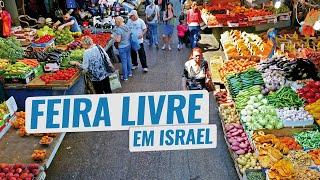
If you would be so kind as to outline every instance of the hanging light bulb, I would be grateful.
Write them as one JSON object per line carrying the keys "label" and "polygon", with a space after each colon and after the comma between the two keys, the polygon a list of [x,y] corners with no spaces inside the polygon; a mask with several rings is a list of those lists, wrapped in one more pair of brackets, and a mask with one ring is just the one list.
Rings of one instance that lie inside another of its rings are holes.
{"label": "hanging light bulb", "polygon": [[315,22],[314,27],[313,25],[314,30],[319,31],[320,29],[320,18],[319,20]]}
{"label": "hanging light bulb", "polygon": [[280,8],[282,2],[280,1],[282,0],[277,0],[274,5],[275,8],[278,9]]}

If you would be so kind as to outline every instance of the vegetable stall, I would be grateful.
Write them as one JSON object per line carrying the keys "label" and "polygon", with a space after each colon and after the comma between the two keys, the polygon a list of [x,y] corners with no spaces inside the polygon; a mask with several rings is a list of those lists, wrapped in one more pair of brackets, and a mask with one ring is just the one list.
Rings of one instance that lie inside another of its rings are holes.
{"label": "vegetable stall", "polygon": [[[91,33],[88,29],[81,33],[72,33],[68,30],[54,30],[47,26],[37,30],[28,28],[17,28],[12,31],[13,36],[8,38],[0,38],[0,79],[5,89],[7,101],[1,102],[0,107],[0,159],[8,164],[0,164],[0,180],[4,177],[8,178],[41,179],[45,178],[45,171],[50,165],[66,133],[54,134],[27,134],[25,128],[25,115],[24,111],[26,98],[36,96],[71,95],[86,94],[85,80],[81,70],[71,66],[68,62],[73,61],[82,62],[84,50],[81,46],[80,38],[85,35],[92,37],[95,43],[101,45],[110,53],[113,42],[111,39],[111,33],[107,32],[102,32],[98,34]],[[14,102],[10,101],[9,97],[14,97]],[[12,107],[9,109],[9,100]]]}
{"label": "vegetable stall", "polygon": [[319,157],[320,145],[320,122],[319,118],[320,96],[320,72],[318,66],[320,59],[318,55],[320,51],[317,40],[308,41],[296,32],[280,31],[276,40],[283,43],[294,37],[298,39],[295,46],[303,46],[299,49],[278,46],[274,57],[268,59],[263,52],[258,50],[260,45],[264,51],[269,48],[264,34],[251,34],[243,31],[233,30],[223,33],[221,41],[226,57],[223,65],[219,68],[218,75],[226,88],[218,90],[214,93],[217,101],[225,139],[240,179],[271,179],[320,179]]}

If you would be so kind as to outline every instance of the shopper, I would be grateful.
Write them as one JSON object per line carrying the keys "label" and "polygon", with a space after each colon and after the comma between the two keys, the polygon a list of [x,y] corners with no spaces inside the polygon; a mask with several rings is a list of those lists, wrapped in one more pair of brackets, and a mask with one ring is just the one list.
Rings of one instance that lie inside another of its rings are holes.
{"label": "shopper", "polygon": [[207,89],[206,84],[210,79],[210,74],[208,68],[208,64],[203,58],[202,50],[199,48],[194,48],[190,57],[190,58],[185,64],[183,75],[183,79],[182,84],[184,89],[194,90]]}
{"label": "shopper", "polygon": [[83,60],[82,64],[76,61],[70,61],[70,65],[75,65],[81,68],[83,71],[88,73],[91,80],[94,88],[97,94],[110,93],[112,93],[109,80],[109,76],[114,72],[114,68],[107,53],[106,53],[104,49],[99,46],[94,44],[92,39],[88,36],[85,36],[81,38],[81,42],[82,46],[86,49],[83,56]]}
{"label": "shopper", "polygon": [[197,47],[197,44],[200,39],[200,25],[202,21],[201,14],[200,10],[199,10],[196,2],[193,2],[190,10],[188,10],[187,15],[187,22],[190,34],[190,39],[191,47],[193,48]]}
{"label": "shopper", "polygon": [[171,38],[173,34],[174,27],[175,21],[175,17],[173,9],[173,4],[170,2],[169,1],[166,9],[163,13],[163,20],[165,24],[164,23],[164,27],[163,38],[164,44],[162,48],[162,50],[165,50],[167,46],[169,51],[170,49],[171,51],[171,45],[170,47],[171,39]]}
{"label": "shopper", "polygon": [[81,32],[81,29],[75,17],[71,16],[69,12],[67,13],[63,16],[64,22],[64,24],[60,25],[62,23],[59,21],[57,22],[53,25],[55,29],[58,25],[58,30],[61,30],[67,27],[70,27],[70,31],[73,32]]}
{"label": "shopper", "polygon": [[123,75],[122,80],[128,81],[128,77],[132,76],[132,72],[131,67],[132,69],[131,58],[131,51],[130,40],[131,32],[129,28],[124,24],[124,20],[121,16],[117,16],[115,19],[116,28],[114,33],[115,37],[114,36],[115,42],[119,43],[118,44],[118,49],[121,62],[122,66],[122,73]]}
{"label": "shopper", "polygon": [[152,1],[150,5],[147,6],[145,11],[146,15],[146,20],[150,33],[149,47],[150,45],[151,47],[154,43],[157,49],[159,48],[158,35],[158,24],[160,16],[159,9],[158,5],[154,4],[156,3]]}
{"label": "shopper", "polygon": [[[145,23],[141,18],[140,19],[136,10],[133,10],[128,14],[130,19],[128,20],[127,25],[130,29],[132,33],[133,39],[138,39],[138,44],[139,42],[140,47],[138,51],[140,62],[142,66],[144,72],[148,72],[147,61],[144,47],[143,40],[144,42],[143,37],[146,33],[147,32],[147,28]],[[132,68],[133,70],[138,68],[137,53],[133,48],[131,48]]]}
{"label": "shopper", "polygon": [[106,0],[99,0],[98,2],[100,11],[100,15],[103,20],[104,17],[104,12],[108,4],[108,1]]}
{"label": "shopper", "polygon": [[188,28],[183,19],[180,19],[179,21],[179,25],[177,25],[177,33],[179,42],[178,43],[178,50],[180,51],[183,47],[183,46],[185,39],[186,33],[188,30]]}

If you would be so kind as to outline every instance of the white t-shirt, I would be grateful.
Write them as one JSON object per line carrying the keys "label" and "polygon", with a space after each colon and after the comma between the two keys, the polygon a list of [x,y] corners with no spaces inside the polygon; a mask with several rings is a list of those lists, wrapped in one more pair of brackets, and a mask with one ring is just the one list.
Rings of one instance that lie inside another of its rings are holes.
{"label": "white t-shirt", "polygon": [[[138,18],[136,21],[132,21],[131,19],[128,20],[127,25],[131,31],[133,36],[139,37],[137,36],[142,35],[143,31],[143,30],[147,28],[145,23],[142,19]],[[139,43],[143,43],[143,38],[141,38],[140,40],[139,38]]]}
{"label": "white t-shirt", "polygon": [[155,16],[153,20],[151,21],[147,21],[147,23],[158,23],[158,14],[160,10],[159,9],[158,5],[149,5],[146,7],[145,14],[146,12],[146,17],[149,16],[151,16],[154,12],[155,14]]}

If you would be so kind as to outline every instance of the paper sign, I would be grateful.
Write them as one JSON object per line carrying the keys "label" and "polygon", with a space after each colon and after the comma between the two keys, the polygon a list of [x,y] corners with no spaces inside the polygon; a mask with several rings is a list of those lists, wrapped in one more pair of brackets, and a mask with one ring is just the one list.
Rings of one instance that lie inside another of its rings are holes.
{"label": "paper sign", "polygon": [[6,102],[6,104],[8,108],[10,115],[13,115],[17,110],[18,109],[17,106],[16,102],[13,96],[11,96]]}

